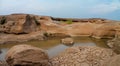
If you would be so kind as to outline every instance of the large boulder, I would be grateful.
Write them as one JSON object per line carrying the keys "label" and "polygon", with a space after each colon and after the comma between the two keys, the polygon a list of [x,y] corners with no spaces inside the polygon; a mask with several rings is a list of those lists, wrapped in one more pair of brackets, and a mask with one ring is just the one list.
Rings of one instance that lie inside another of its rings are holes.
{"label": "large boulder", "polygon": [[72,47],[67,49],[63,52],[57,56],[52,58],[51,61],[53,65],[54,66],[102,66],[102,65],[105,61],[107,59],[117,54],[115,53],[110,49],[103,48],[97,47],[82,47],[78,46],[80,47]]}
{"label": "large boulder", "polygon": [[120,66],[120,55],[115,55],[117,56],[112,57],[106,61],[103,65],[104,66]]}
{"label": "large boulder", "polygon": [[31,16],[27,14],[11,14],[13,15],[1,16],[0,21],[0,32],[11,33],[18,33],[16,34],[21,33],[29,33],[37,30],[37,24],[38,26],[37,21],[34,16]]}
{"label": "large boulder", "polygon": [[7,58],[5,58],[7,63],[11,66],[50,66],[48,54],[43,50],[39,48],[28,45],[17,45],[13,47],[7,52],[6,57]]}

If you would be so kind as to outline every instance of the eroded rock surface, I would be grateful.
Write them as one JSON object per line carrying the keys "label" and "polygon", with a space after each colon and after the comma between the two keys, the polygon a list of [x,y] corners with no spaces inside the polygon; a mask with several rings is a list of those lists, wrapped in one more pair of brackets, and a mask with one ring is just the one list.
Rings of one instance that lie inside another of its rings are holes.
{"label": "eroded rock surface", "polygon": [[27,14],[11,14],[13,15],[3,16],[1,17],[0,22],[0,32],[11,33],[17,33],[15,34],[24,33],[28,33],[33,32],[37,30],[37,26],[35,17],[33,16],[31,16]]}
{"label": "eroded rock surface", "polygon": [[67,49],[62,53],[61,53],[57,56],[51,59],[51,61],[53,65],[54,66],[102,66],[102,65],[105,61],[105,60],[110,58],[115,55],[117,55],[110,49],[103,48],[97,47],[82,47],[78,46],[80,47],[72,47]]}
{"label": "eroded rock surface", "polygon": [[120,38],[115,38],[111,40],[109,40],[107,45],[113,49],[115,51],[120,54]]}
{"label": "eroded rock surface", "polygon": [[7,58],[5,58],[7,63],[9,64],[7,65],[14,66],[50,66],[48,54],[47,55],[46,51],[39,48],[28,45],[17,45],[13,47],[7,52],[6,57]]}
{"label": "eroded rock surface", "polygon": [[120,27],[119,23],[106,23],[98,27],[96,27],[96,29],[93,33],[93,37],[98,38],[112,38],[116,36],[114,35],[116,35],[118,31],[115,29],[120,29]]}
{"label": "eroded rock surface", "polygon": [[73,45],[74,44],[74,40],[71,38],[63,38],[65,39],[61,39],[61,43],[65,44],[66,45]]}
{"label": "eroded rock surface", "polygon": [[[27,14],[12,14],[10,15],[0,16],[0,44],[6,43],[9,42],[8,39],[9,38],[11,43],[12,40],[12,42],[16,42],[17,41],[18,43],[20,39],[22,43],[23,42],[27,40],[28,41],[29,39],[36,39],[34,33],[38,34],[36,35],[41,34],[46,35],[46,33],[48,37],[60,37],[77,36],[87,36],[97,38],[110,38],[114,37],[119,34],[120,34],[120,23],[115,21],[104,19],[97,18],[83,19],[66,18],[56,18],[48,16],[42,16]],[[25,37],[25,40],[21,40],[24,39],[24,38],[20,36],[24,36],[21,34],[28,34],[28,35],[24,35]],[[30,36],[34,36],[34,38],[33,37],[27,38],[29,34]],[[5,33],[6,35],[1,34],[1,33]],[[9,32],[9,36],[8,34]],[[14,37],[13,35],[14,33]],[[37,35],[36,37],[38,37]],[[18,35],[15,35],[16,34]],[[21,38],[18,38],[19,37]],[[14,39],[11,39],[12,38]]]}
{"label": "eroded rock surface", "polygon": [[45,38],[45,37],[41,31],[37,31],[39,32],[34,32],[27,34],[22,34],[18,35],[14,34],[1,34],[0,37],[0,44],[7,44],[10,43],[8,44],[13,43],[18,43],[25,42],[33,40],[44,40]]}
{"label": "eroded rock surface", "polygon": [[120,66],[120,55],[115,55],[117,56],[112,57],[106,61],[105,62],[103,65],[104,66]]}

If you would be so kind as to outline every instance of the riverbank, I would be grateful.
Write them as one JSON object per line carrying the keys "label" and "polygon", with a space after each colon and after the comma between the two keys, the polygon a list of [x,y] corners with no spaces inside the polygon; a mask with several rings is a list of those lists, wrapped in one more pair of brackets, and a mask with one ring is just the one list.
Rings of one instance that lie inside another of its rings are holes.
{"label": "riverbank", "polygon": [[98,18],[83,19],[67,18],[58,18],[47,16],[42,16],[27,14],[10,14],[12,15],[8,15],[0,16],[0,33],[1,31],[0,38],[0,44],[6,44],[11,42],[12,43],[24,42],[32,40],[44,40],[45,38],[52,37],[58,37],[79,36],[84,36],[93,37],[98,39],[105,38],[111,38],[115,37],[115,35],[119,32],[116,30],[120,29],[120,23],[117,21],[110,20]]}

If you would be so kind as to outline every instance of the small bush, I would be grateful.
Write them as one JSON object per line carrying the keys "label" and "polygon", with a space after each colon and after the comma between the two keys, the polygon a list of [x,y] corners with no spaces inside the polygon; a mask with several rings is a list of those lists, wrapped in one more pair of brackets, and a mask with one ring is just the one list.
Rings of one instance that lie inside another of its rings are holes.
{"label": "small bush", "polygon": [[72,24],[74,22],[70,19],[66,20],[68,21],[59,21],[67,24]]}
{"label": "small bush", "polygon": [[65,22],[68,24],[72,24],[73,23],[71,19],[70,19]]}

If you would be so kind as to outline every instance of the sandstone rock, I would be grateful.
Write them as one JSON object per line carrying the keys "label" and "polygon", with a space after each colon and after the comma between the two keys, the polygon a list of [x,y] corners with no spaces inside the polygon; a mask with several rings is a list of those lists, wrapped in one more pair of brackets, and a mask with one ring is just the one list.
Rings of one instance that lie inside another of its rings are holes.
{"label": "sandstone rock", "polygon": [[103,66],[120,66],[120,55],[115,55],[117,56],[112,57],[103,64]]}
{"label": "sandstone rock", "polygon": [[98,24],[88,23],[73,23],[73,24],[65,26],[65,27],[67,30],[67,32],[66,33],[72,36],[91,36],[94,31],[95,31],[95,27],[99,25]]}
{"label": "sandstone rock", "polygon": [[62,33],[50,33],[44,32],[44,36],[48,38],[54,38],[52,37],[56,38],[54,37],[60,38],[67,37],[71,37],[69,35]]}
{"label": "sandstone rock", "polygon": [[0,55],[2,53],[1,49],[0,51]]}
{"label": "sandstone rock", "polygon": [[13,47],[7,52],[6,56],[5,60],[6,58],[7,63],[11,66],[50,66],[49,59],[49,58],[46,52],[43,50],[39,48],[30,46],[31,45],[17,45]]}
{"label": "sandstone rock", "polygon": [[103,48],[97,47],[82,47],[78,46],[80,47],[72,47],[67,49],[57,56],[52,58],[51,61],[53,65],[54,66],[102,66],[102,65],[105,61],[107,59],[115,55],[117,55],[110,49]]}
{"label": "sandstone rock", "polygon": [[50,16],[42,16],[41,15],[40,20],[49,21],[49,22],[53,20],[52,19]]}
{"label": "sandstone rock", "polygon": [[34,32],[27,34],[22,34],[18,35],[14,34],[3,34],[5,33],[1,34],[0,35],[0,44],[4,44],[17,43],[25,42],[33,40],[44,40],[45,38],[45,36],[44,36],[42,31],[36,31],[38,32]]}
{"label": "sandstone rock", "polygon": [[9,66],[5,61],[1,61],[0,59],[0,66]]}
{"label": "sandstone rock", "polygon": [[115,37],[116,31],[115,29],[119,27],[114,23],[107,23],[102,25],[101,26],[96,28],[96,29],[93,33],[93,37],[98,38],[111,38]]}
{"label": "sandstone rock", "polygon": [[112,48],[112,49],[118,53],[120,53],[120,38],[116,38],[111,40],[107,42],[109,43],[107,45]]}
{"label": "sandstone rock", "polygon": [[61,43],[65,44],[66,45],[73,45],[74,44],[74,40],[71,38],[63,38],[65,39],[61,39]]}
{"label": "sandstone rock", "polygon": [[18,33],[16,34],[21,33],[28,33],[36,31],[37,27],[36,20],[35,21],[34,17],[31,16],[26,14],[11,14],[13,15],[3,16],[2,17],[0,20],[0,32],[11,33]]}

